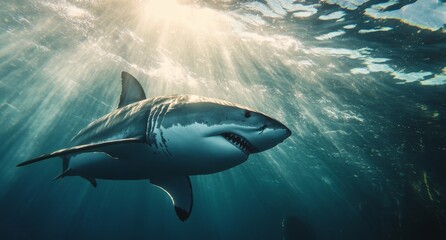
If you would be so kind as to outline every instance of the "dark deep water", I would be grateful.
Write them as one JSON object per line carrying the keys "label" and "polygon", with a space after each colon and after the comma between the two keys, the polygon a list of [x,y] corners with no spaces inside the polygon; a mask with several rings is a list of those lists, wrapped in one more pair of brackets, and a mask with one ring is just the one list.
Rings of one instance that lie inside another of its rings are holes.
{"label": "dark deep water", "polygon": [[[189,1],[110,0],[12,1],[4,0],[0,12],[0,239],[282,239],[282,219],[289,239],[446,239],[446,3],[437,0],[381,1],[352,0],[298,1],[277,0],[259,1]],[[50,182],[61,170],[60,160],[56,159],[16,169],[16,164],[32,157],[68,146],[71,138],[91,121],[116,108],[120,90],[119,73],[123,70],[130,72],[140,80],[149,96],[185,93],[215,97],[246,105],[275,117],[288,125],[293,132],[291,137],[275,148],[252,156],[242,165],[218,174],[191,177],[194,195],[194,207],[190,219],[183,223],[177,219],[167,195],[146,181],[99,181],[96,189],[79,177],[68,177],[55,182]]]}

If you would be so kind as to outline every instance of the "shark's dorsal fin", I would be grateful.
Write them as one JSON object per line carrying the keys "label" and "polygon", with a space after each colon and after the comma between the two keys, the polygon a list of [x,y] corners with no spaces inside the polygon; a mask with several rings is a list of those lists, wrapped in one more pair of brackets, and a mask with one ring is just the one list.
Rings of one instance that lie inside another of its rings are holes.
{"label": "shark's dorsal fin", "polygon": [[175,211],[178,217],[183,221],[187,220],[191,213],[193,200],[192,193],[192,188],[190,180],[188,176],[168,176],[164,177],[151,178],[150,182],[165,191],[170,197],[174,205]]}
{"label": "shark's dorsal fin", "polygon": [[137,79],[127,72],[123,71],[121,74],[122,84],[122,89],[119,103],[118,108],[120,108],[129,104],[140,101],[146,99],[146,96],[144,91],[141,85],[138,81]]}

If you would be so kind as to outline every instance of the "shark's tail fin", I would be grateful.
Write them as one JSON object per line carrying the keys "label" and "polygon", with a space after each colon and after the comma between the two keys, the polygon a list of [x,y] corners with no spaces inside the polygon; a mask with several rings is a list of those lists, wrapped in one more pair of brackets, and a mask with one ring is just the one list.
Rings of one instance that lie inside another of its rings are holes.
{"label": "shark's tail fin", "polygon": [[64,171],[59,175],[52,179],[54,180],[51,181],[54,181],[64,177],[68,175],[68,174],[71,170],[72,169],[67,169]]}
{"label": "shark's tail fin", "polygon": [[66,157],[73,154],[77,154],[87,152],[106,152],[107,148],[114,145],[120,144],[145,143],[145,136],[137,136],[139,137],[132,138],[113,140],[105,142],[95,143],[83,145],[76,146],[71,148],[63,149],[31,159],[18,164],[17,167],[19,167],[42,161],[48,159],[58,157]]}
{"label": "shark's tail fin", "polygon": [[69,163],[69,157],[66,156],[62,156],[62,173],[54,178],[53,181],[54,181],[58,179],[65,177],[70,171],[69,167],[68,169]]}
{"label": "shark's tail fin", "polygon": [[67,156],[63,156],[62,159],[63,159],[62,164],[62,172],[65,172],[68,168],[69,162],[69,158]]}

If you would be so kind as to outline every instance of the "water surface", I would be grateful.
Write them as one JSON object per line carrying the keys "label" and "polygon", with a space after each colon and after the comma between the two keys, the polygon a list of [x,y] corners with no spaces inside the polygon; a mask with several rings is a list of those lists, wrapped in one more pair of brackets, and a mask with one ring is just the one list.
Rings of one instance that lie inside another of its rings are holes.
{"label": "water surface", "polygon": [[[56,1],[4,1],[0,10],[0,239],[282,239],[282,218],[292,216],[305,239],[443,239],[446,229],[445,190],[446,150],[446,3],[437,0],[381,1],[354,0],[294,1],[289,0],[233,1],[66,0]],[[250,157],[249,161],[235,168],[217,174],[192,177],[195,210],[185,224],[177,219],[168,196],[146,181],[99,181],[96,190],[84,179],[71,176],[55,182],[49,181],[61,172],[61,162],[56,159],[18,169],[14,165],[31,157],[66,147],[73,136],[90,122],[116,108],[121,85],[119,77],[122,70],[130,72],[142,82],[148,96],[184,93],[214,97],[246,105],[275,117],[288,125],[293,132],[291,137],[274,149]]]}

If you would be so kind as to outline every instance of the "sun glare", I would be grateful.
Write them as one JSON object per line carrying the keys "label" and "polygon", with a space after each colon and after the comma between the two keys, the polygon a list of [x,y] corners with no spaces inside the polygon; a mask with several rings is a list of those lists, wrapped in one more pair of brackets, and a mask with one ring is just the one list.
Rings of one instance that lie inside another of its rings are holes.
{"label": "sun glare", "polygon": [[139,17],[144,21],[156,21],[171,25],[177,25],[185,27],[189,30],[196,31],[211,31],[217,29],[214,25],[221,23],[221,14],[212,9],[202,8],[192,3],[187,4],[184,0],[180,2],[175,0],[149,0],[141,2],[139,13]]}
{"label": "sun glare", "polygon": [[141,9],[144,12],[141,14],[146,14],[151,16],[165,20],[175,20],[176,16],[183,15],[186,10],[188,7],[183,6],[180,4],[175,0],[166,0],[162,1],[158,0],[148,0],[150,1],[146,1],[142,2],[143,6]]}

